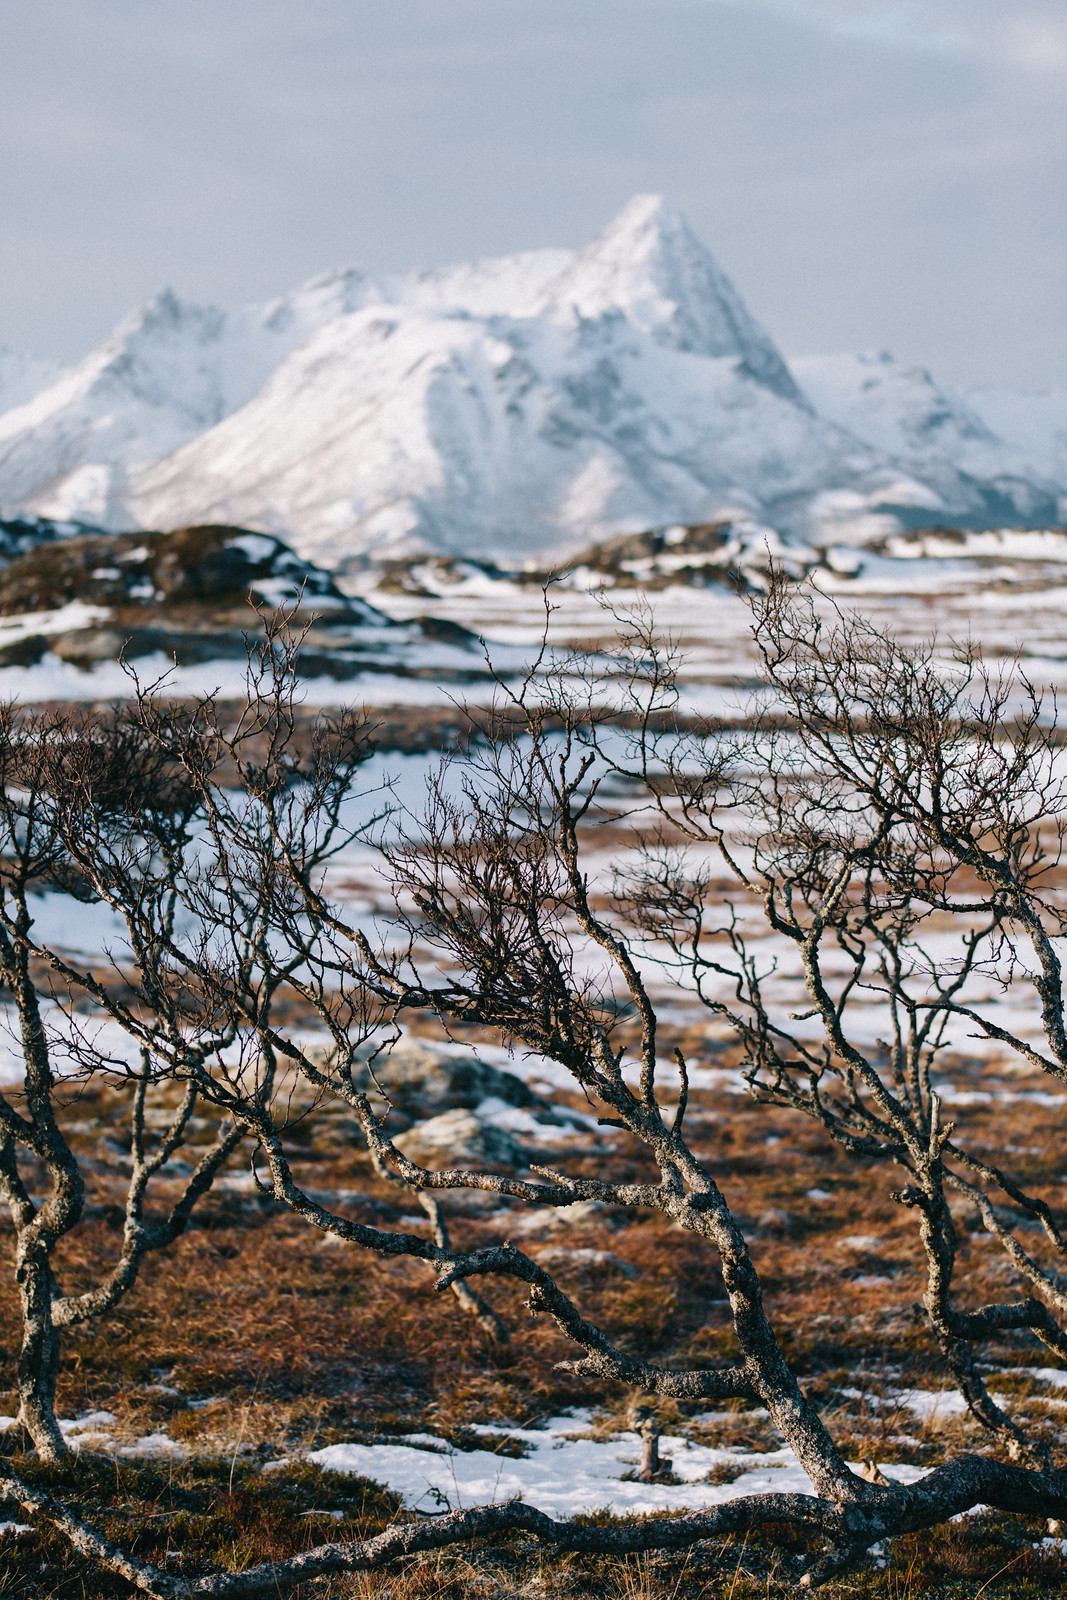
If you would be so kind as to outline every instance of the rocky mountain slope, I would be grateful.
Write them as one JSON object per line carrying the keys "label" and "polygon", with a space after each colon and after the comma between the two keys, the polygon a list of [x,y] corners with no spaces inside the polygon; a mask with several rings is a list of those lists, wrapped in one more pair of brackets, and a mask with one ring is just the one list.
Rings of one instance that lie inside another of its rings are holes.
{"label": "rocky mountain slope", "polygon": [[1067,413],[1055,397],[1015,405],[993,390],[968,401],[939,387],[928,374],[880,357],[811,358],[788,364],[685,221],[655,196],[638,196],[582,252],[544,250],[436,271],[377,277],[355,270],[328,274],[269,304],[231,312],[185,304],[168,292],[132,316],[80,364],[0,416],[0,506],[11,512],[90,522],[114,530],[220,522],[287,537],[302,555],[333,568],[418,550],[488,559],[555,561],[591,542],[645,529],[747,516],[808,544],[860,543],[919,525],[1054,525],[1067,517]]}

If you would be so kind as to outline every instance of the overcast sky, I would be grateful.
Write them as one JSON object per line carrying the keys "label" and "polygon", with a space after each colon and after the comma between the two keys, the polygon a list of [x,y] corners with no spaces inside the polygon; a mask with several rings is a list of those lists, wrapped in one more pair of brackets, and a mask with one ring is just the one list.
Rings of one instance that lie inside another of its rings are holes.
{"label": "overcast sky", "polygon": [[1002,381],[1041,388],[1067,379],[1067,0],[389,0],[0,0],[0,343],[70,359],[81,354],[133,305],[168,284],[183,296],[225,304],[266,297],[336,264],[399,268],[541,245],[584,243],[634,191],[657,190],[681,207],[786,353],[882,347],[929,365],[947,381]]}

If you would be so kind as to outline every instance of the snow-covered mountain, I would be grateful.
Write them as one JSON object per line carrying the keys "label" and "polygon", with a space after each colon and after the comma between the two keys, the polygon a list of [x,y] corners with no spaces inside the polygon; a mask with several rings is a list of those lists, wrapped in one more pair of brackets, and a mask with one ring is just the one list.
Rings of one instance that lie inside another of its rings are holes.
{"label": "snow-covered mountain", "polygon": [[479,316],[505,310],[532,311],[547,284],[572,259],[573,251],[544,250],[493,261],[377,279],[356,268],[320,275],[289,295],[232,312],[182,301],[168,289],[130,315],[80,363],[65,371],[0,350],[0,507],[3,513],[78,520],[114,530],[135,526],[128,505],[129,470],[164,458],[250,401],[280,362],[325,326],[365,305],[399,301],[432,311],[466,309]]}
{"label": "snow-covered mountain", "polygon": [[1060,483],[1067,481],[1067,388],[1041,392],[1022,391],[1005,387],[983,386],[969,390],[966,401],[988,428],[1013,447],[1040,472]]}
{"label": "snow-covered mountain", "polygon": [[0,415],[0,510],[79,520],[112,529],[225,521],[286,536],[305,555],[338,567],[364,555],[426,549],[483,556],[561,554],[605,536],[739,512],[820,544],[928,522],[1055,521],[1067,514],[1067,452],[1053,422],[1029,448],[1025,415],[987,391],[969,399],[942,391],[927,374],[879,357],[808,358],[789,365],[685,221],[657,196],[638,196],[582,251],[546,250],[409,275],[326,274],[281,299],[233,312],[182,303],[168,291],[127,319],[85,360]]}
{"label": "snow-covered mountain", "polygon": [[[793,358],[790,368],[819,414],[847,429],[875,449],[900,462],[942,492],[948,506],[957,506],[978,494],[994,518],[1053,521],[1067,509],[1057,504],[1067,480],[1067,437],[1060,458],[1036,426],[1051,410],[1052,396],[1015,396],[1017,403],[1031,400],[1029,426],[1001,401],[1006,419],[1010,416],[1014,426],[996,426],[994,395],[1009,396],[1011,391],[987,391],[984,405],[979,390],[973,399],[940,387],[927,370],[905,364],[884,353]],[[1062,420],[1067,433],[1067,408],[1064,404]]]}
{"label": "snow-covered mountain", "polygon": [[17,510],[48,517],[78,519],[115,530],[135,525],[126,506],[128,468],[160,459],[212,427],[254,396],[279,361],[321,327],[377,293],[364,273],[350,272],[316,280],[289,297],[234,313],[186,303],[167,290],[126,318],[98,348],[21,404],[0,415],[0,504],[7,513]]}
{"label": "snow-covered mountain", "polygon": [[195,442],[133,478],[130,505],[145,524],[220,519],[275,531],[294,528],[300,551],[335,567],[354,551],[394,554],[420,545],[447,552],[529,556],[663,521],[699,522],[716,508],[790,502],[818,485],[862,482],[871,491],[891,485],[874,451],[748,375],[735,356],[705,357],[664,346],[616,313],[586,320],[572,309],[525,319],[450,317],[378,306],[343,317],[287,359],[251,403]]}
{"label": "snow-covered mountain", "polygon": [[621,315],[627,322],[668,348],[708,357],[740,357],[746,373],[788,400],[805,403],[774,342],[751,316],[731,282],[689,228],[684,218],[655,195],[636,196],[604,231],[566,265],[544,290],[537,309],[551,314],[570,309],[585,321]]}

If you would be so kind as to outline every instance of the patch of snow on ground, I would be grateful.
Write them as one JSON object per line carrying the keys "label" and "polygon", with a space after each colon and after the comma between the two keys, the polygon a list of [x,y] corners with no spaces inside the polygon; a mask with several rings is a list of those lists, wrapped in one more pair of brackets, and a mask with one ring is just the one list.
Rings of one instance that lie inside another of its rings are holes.
{"label": "patch of snow on ground", "polygon": [[112,1413],[102,1410],[88,1413],[77,1419],[59,1421],[59,1427],[62,1434],[66,1437],[96,1431],[103,1427],[113,1426],[118,1418]]}
{"label": "patch of snow on ground", "polygon": [[1048,1368],[1021,1367],[1016,1369],[1011,1375],[1021,1377],[1029,1376],[1052,1387],[1062,1388],[1067,1387],[1067,1370]]}
{"label": "patch of snow on ground", "polygon": [[[700,1445],[678,1436],[663,1436],[660,1441],[661,1456],[670,1458],[681,1485],[649,1484],[625,1480],[624,1474],[638,1471],[642,1439],[629,1431],[602,1440],[581,1436],[589,1414],[551,1418],[542,1429],[509,1429],[509,1436],[524,1443],[531,1453],[524,1459],[514,1459],[483,1450],[441,1452],[439,1439],[430,1450],[410,1443],[371,1445],[338,1443],[311,1453],[308,1459],[326,1469],[366,1476],[403,1495],[407,1508],[429,1512],[449,1507],[503,1502],[516,1497],[551,1516],[564,1517],[606,1509],[616,1514],[690,1510],[721,1504],[746,1495],[773,1493],[813,1493],[810,1482],[790,1448],[754,1454]],[[921,1468],[881,1465],[896,1482],[911,1483],[925,1475]],[[725,1466],[744,1468],[731,1483],[706,1482],[709,1474]],[[477,1431],[499,1435],[500,1429],[486,1428]]]}
{"label": "patch of snow on ground", "polygon": [[[58,1419],[59,1429],[74,1451],[86,1448],[109,1451],[121,1458],[132,1460],[167,1458],[184,1459],[188,1454],[188,1447],[162,1433],[154,1433],[138,1438],[130,1445],[117,1445],[109,1431],[119,1420],[113,1413],[101,1410],[90,1412],[76,1419]],[[0,1434],[18,1425],[17,1417],[1,1416],[0,1421]]]}
{"label": "patch of snow on ground", "polygon": [[939,1421],[965,1413],[967,1405],[963,1395],[956,1390],[942,1390],[936,1391],[916,1389],[895,1392],[893,1398],[926,1422]]}
{"label": "patch of snow on ground", "polygon": [[146,1460],[166,1458],[181,1460],[188,1455],[188,1447],[162,1433],[154,1433],[137,1439],[132,1445],[119,1447],[116,1453],[121,1458],[131,1460]]}
{"label": "patch of snow on ground", "polygon": [[79,600],[72,600],[61,608],[0,616],[0,645],[7,645],[29,636],[47,636],[91,627],[109,616],[108,608],[91,605]]}
{"label": "patch of snow on ground", "polygon": [[[110,1020],[101,1020],[98,1015],[73,1019],[57,1004],[46,1002],[41,1005],[53,1071],[62,1076],[75,1075],[84,1070],[78,1055],[78,1034],[83,1045],[122,1072],[137,1066],[140,1060],[140,1047],[135,1039]],[[0,1086],[15,1084],[25,1079],[26,1066],[17,1013],[13,1006],[0,1006]]]}

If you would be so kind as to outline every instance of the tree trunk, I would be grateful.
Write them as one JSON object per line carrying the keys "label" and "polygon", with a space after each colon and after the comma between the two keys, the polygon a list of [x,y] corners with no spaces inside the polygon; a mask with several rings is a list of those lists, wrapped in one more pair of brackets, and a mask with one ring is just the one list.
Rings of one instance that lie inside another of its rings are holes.
{"label": "tree trunk", "polygon": [[60,1334],[52,1321],[53,1275],[43,1248],[39,1244],[33,1254],[21,1261],[16,1275],[20,1290],[23,1316],[23,1337],[17,1368],[17,1388],[20,1402],[18,1420],[29,1435],[40,1459],[56,1462],[69,1452],[55,1417],[55,1398],[60,1359]]}
{"label": "tree trunk", "polygon": [[646,1483],[654,1483],[661,1474],[670,1474],[673,1465],[672,1460],[659,1457],[659,1425],[655,1415],[647,1406],[634,1407],[631,1418],[632,1424],[642,1440],[642,1449],[639,1481]]}

